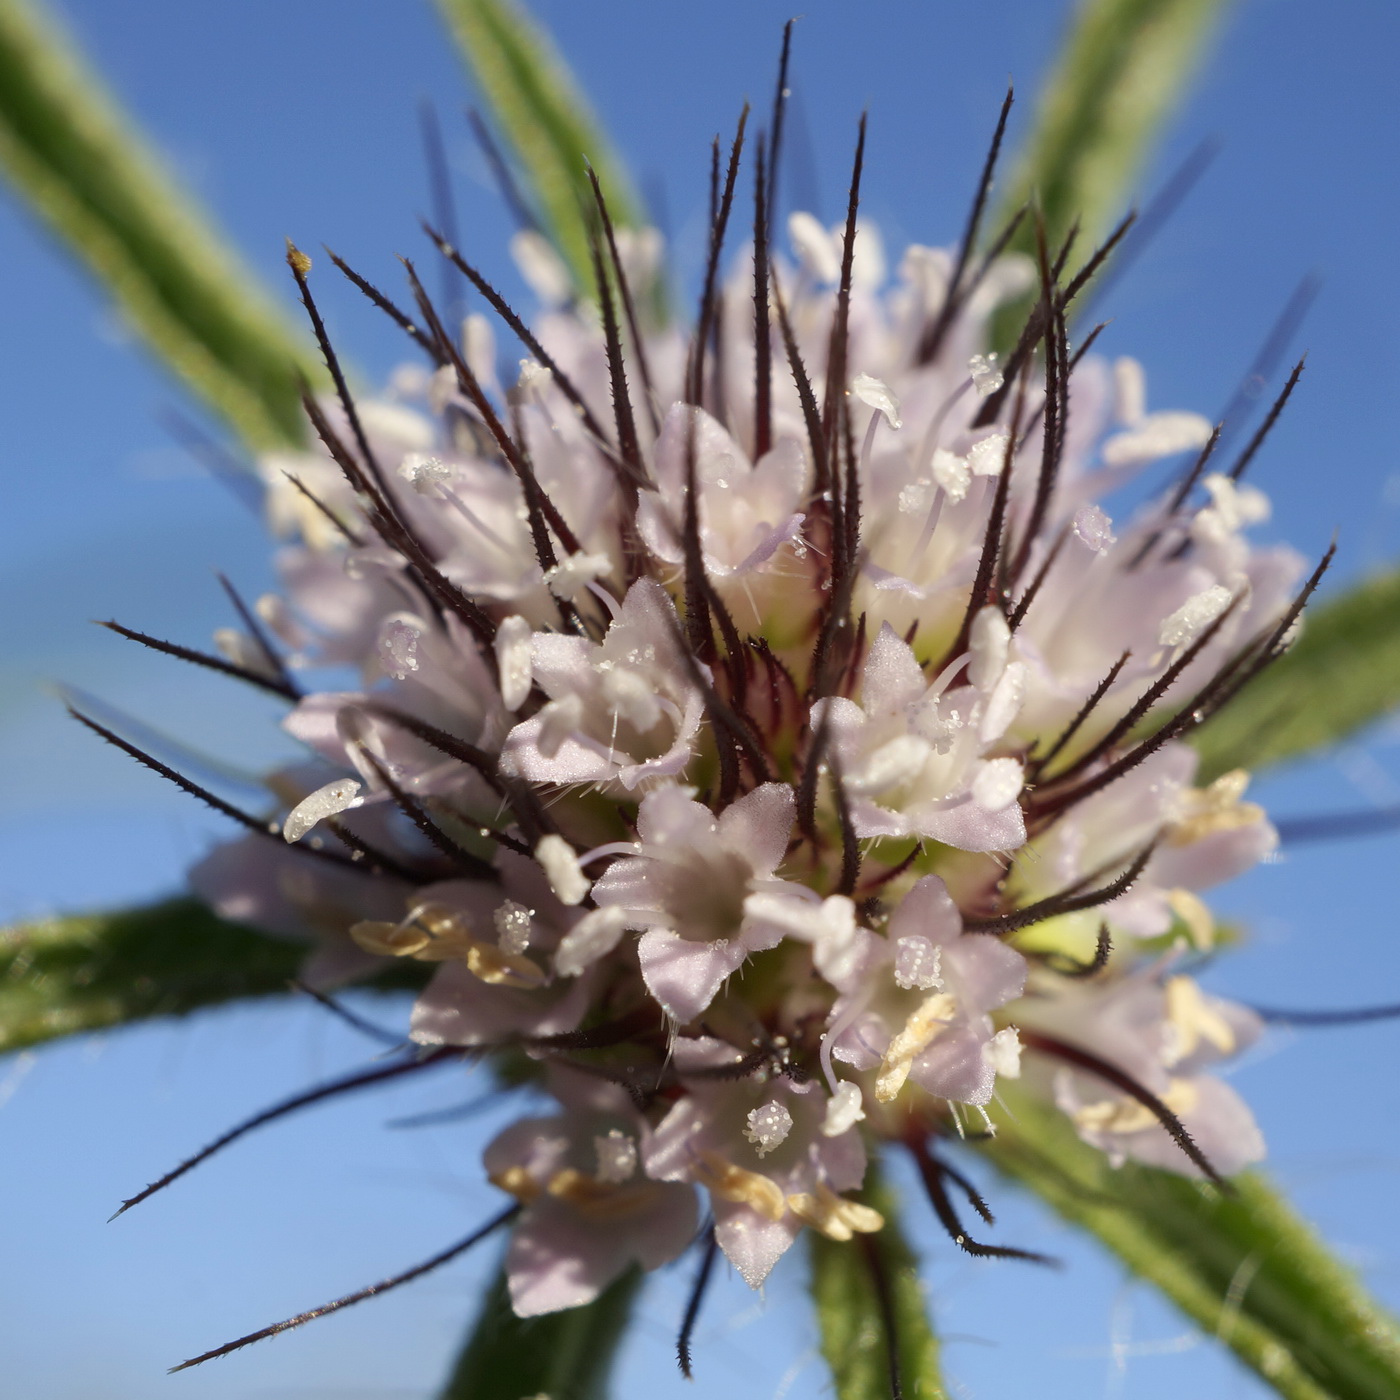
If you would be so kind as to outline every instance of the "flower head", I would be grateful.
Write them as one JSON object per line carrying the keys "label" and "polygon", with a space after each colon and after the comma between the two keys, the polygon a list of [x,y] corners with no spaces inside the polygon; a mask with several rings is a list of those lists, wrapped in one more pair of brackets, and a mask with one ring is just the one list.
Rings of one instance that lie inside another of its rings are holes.
{"label": "flower head", "polygon": [[[261,613],[302,662],[354,666],[359,687],[299,696],[285,726],[315,754],[314,772],[280,780],[281,836],[250,836],[204,861],[196,883],[231,914],[319,938],[318,967],[351,976],[372,957],[433,965],[412,1017],[412,1040],[431,1054],[491,1054],[555,1103],[505,1129],[484,1152],[486,1176],[517,1204],[507,1262],[512,1300],[522,1316],[584,1304],[631,1264],[654,1269],[686,1248],[706,1200],[718,1246],[755,1288],[804,1229],[844,1243],[885,1223],[859,1195],[872,1146],[904,1143],[933,1171],[930,1142],[990,1109],[1008,1079],[1058,1105],[1083,1139],[1111,1156],[1219,1178],[1260,1158],[1264,1145],[1244,1103],[1209,1071],[1257,1033],[1250,1013],[1202,993],[1180,961],[1215,935],[1203,893],[1269,855],[1277,836],[1235,772],[1200,781],[1183,738],[1288,646],[1308,592],[1297,555],[1248,542],[1268,503],[1238,472],[1211,472],[1216,437],[1197,414],[1147,410],[1141,367],[1080,355],[1066,328],[1073,286],[1010,255],[973,274],[946,251],[912,247],[888,274],[876,231],[857,220],[858,165],[847,224],[835,231],[795,214],[786,253],[759,235],[726,283],[718,276],[734,177],[716,207],[710,272],[693,335],[646,317],[655,235],[622,246],[599,234],[594,300],[554,297],[533,333],[514,384],[500,385],[476,321],[458,344],[412,277],[429,371],[402,403],[311,402],[317,446],[265,462],[285,589]],[[1128,518],[1112,519],[1103,502],[1129,478],[1165,462],[1168,485]],[[992,313],[1033,292],[1022,342],[1000,356],[989,340]],[[528,245],[524,272],[542,278],[540,249]]]}

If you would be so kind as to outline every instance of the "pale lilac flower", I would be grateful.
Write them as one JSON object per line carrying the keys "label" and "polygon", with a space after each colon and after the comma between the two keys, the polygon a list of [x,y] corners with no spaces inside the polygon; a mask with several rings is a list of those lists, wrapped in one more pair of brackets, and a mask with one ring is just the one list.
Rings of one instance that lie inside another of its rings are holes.
{"label": "pale lilac flower", "polygon": [[[1186,410],[1149,410],[1140,366],[1076,356],[1057,317],[1039,359],[996,351],[991,317],[1025,292],[1060,298],[1023,257],[997,259],[970,288],[949,251],[910,247],[890,272],[878,234],[856,217],[835,232],[798,213],[785,250],[757,242],[707,291],[696,338],[613,295],[652,287],[662,251],[654,233],[623,229],[599,307],[573,296],[558,254],[531,231],[513,250],[542,305],[511,383],[507,342],[474,313],[456,344],[415,282],[430,367],[398,378],[396,402],[313,405],[321,447],[264,461],[285,593],[256,607],[292,667],[345,666],[334,688],[302,694],[272,649],[241,633],[220,643],[252,679],[293,702],[284,727],[315,756],[306,770],[277,776],[275,820],[246,813],[247,835],[203,861],[193,883],[227,915],[315,941],[318,976],[425,963],[403,1071],[459,1053],[492,1058],[514,1083],[547,1087],[559,1109],[513,1123],[485,1151],[487,1176],[520,1204],[506,1261],[513,1304],[525,1316],[586,1304],[631,1264],[656,1269],[695,1238],[697,1186],[707,1193],[717,1245],[754,1288],[805,1228],[846,1243],[885,1224],[862,1196],[869,1149],[908,1147],[939,1201],[939,1139],[965,1130],[969,1110],[994,1131],[1009,1082],[1055,1106],[1108,1157],[1219,1177],[1262,1157],[1262,1137],[1242,1100],[1213,1073],[1259,1033],[1252,1014],[1202,992],[1177,961],[1215,938],[1206,892],[1270,856],[1278,836],[1236,771],[1199,784],[1186,736],[1288,646],[1319,571],[1300,590],[1301,558],[1248,537],[1269,513],[1264,494],[1213,462],[1208,421]],[[1126,479],[1186,453],[1155,499],[1114,519],[1103,503]]]}
{"label": "pale lilac flower", "polygon": [[592,889],[599,906],[620,910],[628,926],[643,930],[637,949],[643,980],[666,1014],[679,1023],[687,1023],[704,1011],[723,984],[751,954],[777,946],[786,931],[785,915],[799,919],[813,908],[810,892],[774,876],[785,855],[795,811],[792,789],[774,782],[759,787],[724,810],[718,818],[685,789],[667,784],[642,799],[638,814],[639,853],[616,861]]}

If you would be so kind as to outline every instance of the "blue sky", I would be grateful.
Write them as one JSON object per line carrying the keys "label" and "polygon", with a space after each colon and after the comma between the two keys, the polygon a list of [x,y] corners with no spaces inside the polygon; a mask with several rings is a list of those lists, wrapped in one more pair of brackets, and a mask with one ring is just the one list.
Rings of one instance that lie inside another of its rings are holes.
{"label": "blue sky", "polygon": [[[115,1202],[244,1113],[374,1053],[312,1007],[251,1007],[61,1046],[0,1065],[1,1371],[13,1393],[37,1397],[402,1400],[431,1393],[468,1313],[483,1258],[202,1371],[166,1379],[165,1365],[432,1254],[493,1208],[474,1161],[484,1124],[390,1131],[386,1118],[469,1095],[452,1077],[325,1109],[251,1140],[143,1210],[105,1227]],[[218,827],[184,799],[64,724],[45,684],[74,683],[254,772],[280,751],[272,708],[122,645],[87,621],[104,616],[198,645],[224,619],[214,568],[255,592],[269,582],[266,544],[255,516],[174,449],[160,419],[181,394],[143,358],[88,284],[9,198],[0,198],[0,393],[6,509],[0,515],[0,915],[10,917],[144,898],[172,888]],[[1208,136],[1223,144],[1202,184],[1101,309],[1115,318],[1104,348],[1145,362],[1152,405],[1219,411],[1299,277],[1316,270],[1324,286],[1297,343],[1311,353],[1304,383],[1258,471],[1277,508],[1265,532],[1317,553],[1338,529],[1342,577],[1357,577],[1400,553],[1400,481],[1392,409],[1400,361],[1400,273],[1397,269],[1400,9],[1385,0],[1242,0],[1144,188]],[[61,13],[112,85],[283,301],[282,239],[330,245],[388,284],[427,204],[417,131],[418,99],[433,97],[445,121],[466,246],[503,279],[506,221],[460,118],[467,86],[427,2],[67,0]],[[834,218],[860,110],[871,111],[867,206],[891,246],[955,238],[1008,76],[1022,94],[1012,131],[1024,130],[1036,85],[1070,7],[1057,0],[1002,0],[996,7],[936,0],[810,1],[798,29],[795,76],[811,159],[793,156],[792,191]],[[1067,1276],[964,1261],[920,1223],[933,1301],[960,1396],[1255,1395],[1255,1384],[1036,1209],[997,1187],[1006,1238],[1066,1257]],[[747,95],[766,102],[785,8],[768,0],[715,0],[703,6],[555,0],[538,5],[645,188],[658,191],[682,266],[695,264],[708,142]],[[1271,1138],[1274,1169],[1386,1298],[1400,1303],[1398,1026],[1275,1037],[1236,1077]],[[1253,941],[1212,973],[1216,988],[1263,1002],[1321,1006],[1400,998],[1393,895],[1394,837],[1299,850],[1226,891],[1219,902],[1251,928]],[[647,1295],[620,1394],[820,1394],[795,1264],[758,1304],[735,1279],[716,1289],[701,1327],[697,1387],[675,1378],[669,1349],[685,1283],[668,1274]],[[1282,814],[1400,799],[1399,731],[1385,728],[1334,756],[1261,784],[1260,795]],[[402,347],[370,311],[326,286],[327,315],[367,384],[388,373]]]}

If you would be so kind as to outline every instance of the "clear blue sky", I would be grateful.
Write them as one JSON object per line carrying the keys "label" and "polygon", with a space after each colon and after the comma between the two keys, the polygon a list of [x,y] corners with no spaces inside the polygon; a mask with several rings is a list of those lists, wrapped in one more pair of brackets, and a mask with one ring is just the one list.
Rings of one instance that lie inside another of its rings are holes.
{"label": "clear blue sky", "polygon": [[[0,1374],[7,1393],[38,1399],[401,1400],[431,1394],[470,1310],[482,1259],[190,1375],[164,1377],[171,1362],[413,1263],[493,1209],[475,1160],[482,1124],[415,1132],[384,1129],[384,1119],[469,1093],[451,1078],[317,1112],[249,1141],[138,1213],[104,1226],[114,1203],[246,1112],[373,1053],[311,1007],[245,1008],[62,1046],[0,1065]],[[107,616],[197,645],[223,621],[215,567],[256,592],[269,578],[257,520],[172,448],[159,418],[180,394],[132,348],[90,287],[9,199],[0,199],[0,412],[5,509],[0,515],[0,916],[144,898],[172,888],[217,827],[183,798],[63,724],[42,683],[71,681],[253,771],[278,751],[271,709],[98,633],[86,619]],[[1310,369],[1257,477],[1276,499],[1274,533],[1313,553],[1339,528],[1343,575],[1356,576],[1400,553],[1400,468],[1392,407],[1400,364],[1399,9],[1388,0],[1243,0],[1158,164],[1158,177],[1208,134],[1225,143],[1206,179],[1103,309],[1115,317],[1105,348],[1144,360],[1153,405],[1218,411],[1299,276],[1315,268],[1326,282],[1302,335]],[[62,9],[89,54],[264,277],[282,290],[281,240],[329,244],[389,283],[426,204],[415,105],[430,94],[445,118],[468,247],[499,272],[506,224],[459,117],[467,88],[426,0],[373,4],[340,0],[67,0]],[[1069,8],[1062,1],[808,0],[795,65],[815,171],[793,186],[833,217],[859,111],[872,113],[867,206],[891,243],[954,239],[1008,75],[1028,102]],[[1067,1276],[962,1260],[913,1210],[951,1376],[967,1397],[1255,1396],[1259,1388],[1053,1221],[997,1186],[1007,1239],[1064,1256]],[[681,260],[694,259],[707,143],[747,95],[767,99],[784,7],[769,0],[712,0],[704,5],[554,0],[538,4],[642,181],[660,186]],[[1398,1025],[1275,1039],[1237,1074],[1273,1145],[1273,1167],[1383,1296],[1400,1303],[1400,1218],[1392,1205],[1400,1154]],[[1396,837],[1299,850],[1223,895],[1254,936],[1211,975],[1215,987],[1247,999],[1312,1006],[1400,998],[1394,891]],[[621,1395],[819,1395],[823,1383],[794,1265],[774,1278],[766,1308],[732,1278],[714,1291],[701,1329],[697,1386],[675,1378],[669,1352],[685,1281],[665,1274],[646,1296]],[[1400,798],[1399,731],[1388,731],[1260,790],[1279,813]],[[398,341],[346,294],[327,298],[334,330],[371,383],[396,362]]]}

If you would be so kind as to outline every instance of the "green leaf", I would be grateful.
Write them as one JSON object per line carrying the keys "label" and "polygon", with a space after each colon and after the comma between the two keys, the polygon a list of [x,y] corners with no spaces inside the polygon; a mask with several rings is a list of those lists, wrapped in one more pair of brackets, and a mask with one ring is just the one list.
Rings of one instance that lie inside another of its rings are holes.
{"label": "green leaf", "polygon": [[[1080,228],[1070,268],[1083,263],[1123,212],[1129,191],[1157,135],[1173,114],[1230,0],[1082,0],[1056,63],[1041,92],[1034,121],[994,217],[984,230],[991,237],[1025,203],[1033,200],[1043,215],[1049,247],[1057,248],[1077,220]],[[993,343],[1005,349],[1016,341],[1031,303],[1029,297],[1000,310],[992,328]],[[1036,243],[1034,222],[1024,219],[1010,248],[1034,256]]]}
{"label": "green leaf", "polygon": [[809,1230],[812,1295],[821,1334],[822,1353],[829,1364],[838,1400],[889,1400],[891,1387],[884,1319],[868,1250],[874,1255],[888,1284],[896,1331],[903,1394],[911,1400],[942,1400],[947,1394],[940,1377],[938,1344],[929,1323],[917,1259],[899,1228],[897,1198],[872,1170],[860,1199],[886,1217],[883,1230],[842,1244]]}
{"label": "green leaf", "polygon": [[1288,654],[1251,682],[1233,702],[1201,728],[1191,741],[1201,755],[1201,782],[1237,767],[1256,769],[1333,745],[1400,706],[1400,570],[1381,575],[1308,611],[1301,637]]}
{"label": "green leaf", "polygon": [[112,295],[126,320],[177,375],[253,447],[301,441],[298,370],[314,382],[320,368],[186,193],[182,192],[73,48],[27,0],[0,0],[0,170]]}
{"label": "green leaf", "polygon": [[633,1267],[589,1305],[526,1319],[517,1318],[511,1308],[504,1270],[499,1271],[486,1293],[471,1334],[441,1395],[439,1400],[525,1400],[529,1397],[548,1396],[550,1400],[605,1400],[611,1368],[642,1279],[640,1271]]}
{"label": "green leaf", "polygon": [[594,206],[585,175],[585,157],[597,172],[613,224],[622,227],[638,226],[640,205],[616,156],[565,63],[542,28],[511,0],[437,0],[438,6],[463,51],[491,117],[504,134],[520,166],[544,227],[573,273],[576,286],[592,296],[592,268],[584,210]]}
{"label": "green leaf", "polygon": [[[308,950],[305,944],[278,939],[223,920],[194,899],[175,899],[152,906],[113,914],[45,919],[0,931],[0,1054],[66,1035],[93,1031],[141,1020],[178,1015],[231,1000],[286,994]],[[421,984],[421,969],[395,967],[374,985],[383,988]]]}
{"label": "green leaf", "polygon": [[1094,1235],[1136,1275],[1156,1286],[1209,1336],[1217,1337],[1287,1400],[1396,1400],[1400,1395],[1400,1327],[1370,1297],[1352,1270],[1341,1263],[1263,1175],[1249,1172],[1235,1179],[1235,1193],[1229,1197],[1204,1183],[1132,1164],[1114,1170],[1101,1153],[1079,1141],[1067,1119],[1050,1105],[1003,1081],[998,1090],[1006,1110],[998,1116],[998,1134],[981,1149],[999,1169],[1036,1193],[1064,1218]]}
{"label": "green leaf", "polygon": [[[1003,213],[1008,215],[1034,195],[1038,199],[1053,247],[1079,219],[1081,252],[1098,242],[1117,213],[1156,134],[1172,114],[1196,68],[1206,42],[1227,7],[1228,0],[1082,0],[1060,58],[1042,90],[1034,126],[1003,199]],[[1033,247],[1032,230],[1025,230],[1025,247]]]}

